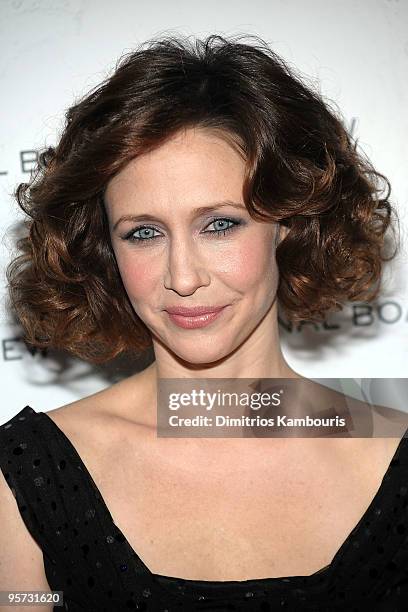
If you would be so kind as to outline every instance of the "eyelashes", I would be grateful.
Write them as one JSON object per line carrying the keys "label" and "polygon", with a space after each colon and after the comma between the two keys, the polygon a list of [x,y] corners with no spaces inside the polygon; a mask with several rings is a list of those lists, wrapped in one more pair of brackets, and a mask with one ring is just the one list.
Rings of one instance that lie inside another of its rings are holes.
{"label": "eyelashes", "polygon": [[[133,243],[143,244],[144,243],[150,243],[161,236],[147,235],[145,233],[159,231],[151,226],[144,225],[133,229],[124,236],[123,240]],[[220,223],[230,223],[229,227],[222,227],[221,229],[217,229],[204,232],[203,233],[208,235],[209,238],[218,238],[236,230],[239,226],[243,225],[243,221],[230,218],[221,218],[221,217],[213,220],[209,225]],[[136,236],[136,232],[140,232],[142,235]]]}

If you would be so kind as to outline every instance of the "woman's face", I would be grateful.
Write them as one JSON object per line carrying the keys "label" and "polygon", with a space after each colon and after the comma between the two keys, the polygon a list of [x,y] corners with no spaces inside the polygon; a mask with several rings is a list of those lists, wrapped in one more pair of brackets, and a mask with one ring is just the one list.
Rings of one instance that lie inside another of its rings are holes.
{"label": "woman's face", "polygon": [[[210,363],[226,356],[245,341],[274,303],[278,280],[278,273],[275,258],[275,224],[254,221],[247,212],[242,197],[245,164],[243,159],[228,143],[210,131],[190,128],[178,134],[155,150],[133,160],[109,182],[105,195],[112,245],[124,286],[135,311],[153,334],[153,342],[158,342],[189,363]],[[188,328],[180,327],[170,318],[166,308],[206,306],[226,306],[215,319],[203,327]],[[195,210],[212,206],[211,210]]]}

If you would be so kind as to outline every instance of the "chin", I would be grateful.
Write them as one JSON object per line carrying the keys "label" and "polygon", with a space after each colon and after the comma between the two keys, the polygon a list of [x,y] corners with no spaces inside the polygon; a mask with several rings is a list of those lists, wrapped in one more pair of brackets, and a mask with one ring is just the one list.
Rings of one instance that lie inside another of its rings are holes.
{"label": "chin", "polygon": [[[174,346],[168,345],[170,350],[180,359],[192,365],[203,366],[213,364],[227,356],[230,352],[225,350],[225,343],[213,343],[219,346],[204,347],[198,342],[193,344],[191,348],[187,347]],[[221,346],[223,347],[221,351]]]}

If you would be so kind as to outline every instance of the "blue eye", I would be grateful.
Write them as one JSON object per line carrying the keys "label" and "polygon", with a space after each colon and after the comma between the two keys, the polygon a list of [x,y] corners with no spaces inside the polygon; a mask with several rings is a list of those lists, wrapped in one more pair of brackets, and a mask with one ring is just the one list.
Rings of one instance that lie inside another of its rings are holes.
{"label": "blue eye", "polygon": [[[124,240],[131,242],[145,243],[160,237],[160,235],[149,235],[149,232],[157,232],[156,228],[149,226],[140,226],[140,227],[132,229],[128,234],[123,237]],[[209,237],[217,237],[222,234],[225,236],[227,232],[231,232],[241,225],[242,222],[238,220],[234,220],[230,218],[216,218],[209,225],[218,224],[224,225],[231,224],[228,226],[213,230],[202,232],[205,234],[209,234]],[[136,235],[139,231],[140,235]]]}

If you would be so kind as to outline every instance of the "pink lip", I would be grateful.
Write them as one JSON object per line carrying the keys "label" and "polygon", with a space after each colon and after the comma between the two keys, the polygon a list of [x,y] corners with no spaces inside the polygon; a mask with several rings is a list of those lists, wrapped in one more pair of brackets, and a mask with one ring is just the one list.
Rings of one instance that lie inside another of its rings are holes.
{"label": "pink lip", "polygon": [[208,325],[218,317],[219,317],[226,307],[226,306],[212,311],[208,311],[205,313],[194,316],[188,316],[177,314],[167,311],[170,319],[178,326],[187,329],[191,329],[200,328]]}
{"label": "pink lip", "polygon": [[179,307],[171,307],[164,309],[170,314],[171,314],[189,317],[194,317],[210,313],[217,312],[226,306],[206,306],[186,307]]}

